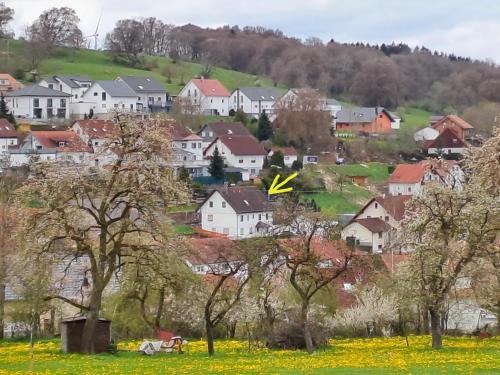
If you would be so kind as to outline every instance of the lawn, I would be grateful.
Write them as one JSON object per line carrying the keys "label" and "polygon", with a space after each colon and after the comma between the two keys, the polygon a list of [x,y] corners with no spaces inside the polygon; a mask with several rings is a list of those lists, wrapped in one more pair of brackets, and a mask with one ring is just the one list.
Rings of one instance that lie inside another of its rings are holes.
{"label": "lawn", "polygon": [[330,166],[326,169],[332,169],[336,172],[338,172],[347,176],[354,175],[368,176],[368,183],[374,183],[383,182],[387,181],[389,177],[388,168],[387,164],[375,162],[370,163],[362,164],[357,164],[335,165]]}
{"label": "lawn", "polygon": [[343,191],[327,192],[322,192],[310,194],[304,194],[302,197],[303,200],[309,200],[314,199],[323,213],[330,215],[356,213],[374,194],[371,192],[358,186],[346,182],[343,187]]}
{"label": "lawn", "polygon": [[425,110],[419,108],[413,107],[400,107],[396,112],[401,118],[401,129],[410,129],[416,131],[425,127],[428,125],[431,113]]}
{"label": "lawn", "polygon": [[[88,75],[95,80],[114,80],[118,75],[152,76],[162,82],[170,94],[177,95],[185,84],[193,77],[200,74],[203,67],[199,64],[181,61],[174,64],[170,58],[158,56],[144,56],[148,63],[154,62],[158,65],[151,70],[136,69],[114,63],[108,54],[102,51],[82,49],[59,48],[53,56],[42,61],[39,67],[39,74],[43,77],[74,74]],[[213,71],[211,78],[219,79],[230,91],[239,86],[258,86],[269,87],[273,86],[273,81],[267,78],[216,67]],[[24,52],[24,44],[20,41],[10,41],[10,51],[13,59],[18,59],[20,63],[25,61]],[[167,67],[172,71],[171,83],[167,82],[167,78],[160,73]],[[284,85],[277,88],[285,92]],[[2,44],[1,48],[6,49]]]}
{"label": "lawn", "polygon": [[194,341],[188,344],[185,354],[160,354],[150,357],[143,356],[135,352],[139,345],[138,341],[120,343],[118,355],[104,354],[89,356],[74,354],[65,355],[60,353],[60,341],[54,340],[41,342],[36,344],[31,365],[29,348],[26,342],[0,343],[0,374],[77,374],[81,375],[94,374],[130,374],[153,375],[170,373],[181,374],[249,374],[253,373],[268,374],[455,374],[492,374],[500,372],[500,338],[482,340],[471,338],[444,338],[444,349],[437,351],[429,348],[430,336],[409,336],[409,348],[402,337],[388,338],[331,340],[328,348],[319,350],[313,356],[301,351],[279,351],[263,349],[254,349],[248,354],[246,341],[215,341],[216,356],[210,359],[206,353],[206,344],[202,341]]}

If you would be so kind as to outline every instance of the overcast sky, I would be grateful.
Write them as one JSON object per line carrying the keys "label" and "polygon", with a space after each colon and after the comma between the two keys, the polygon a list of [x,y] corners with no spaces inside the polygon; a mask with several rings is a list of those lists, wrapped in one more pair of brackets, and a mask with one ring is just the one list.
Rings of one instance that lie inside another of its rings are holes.
{"label": "overcast sky", "polygon": [[99,31],[102,40],[118,19],[154,16],[165,22],[179,25],[189,23],[212,27],[222,25],[256,25],[281,29],[285,34],[301,38],[316,36],[326,41],[332,38],[341,42],[363,41],[371,44],[396,41],[404,41],[412,46],[423,45],[431,49],[482,59],[491,59],[500,64],[500,1],[496,0],[302,0],[157,0],[150,1],[118,0],[1,0],[15,10],[15,19],[10,25],[17,35],[22,35],[25,26],[30,23],[44,10],[51,7],[69,6],[75,9],[81,20],[80,27],[86,36],[93,34],[101,9],[103,14]]}

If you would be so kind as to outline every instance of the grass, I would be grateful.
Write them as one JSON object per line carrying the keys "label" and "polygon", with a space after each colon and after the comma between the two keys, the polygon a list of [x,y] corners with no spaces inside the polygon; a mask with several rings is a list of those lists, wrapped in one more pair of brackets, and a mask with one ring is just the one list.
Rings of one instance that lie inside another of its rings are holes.
{"label": "grass", "polygon": [[187,212],[192,212],[196,210],[197,206],[196,202],[192,204],[187,204],[169,207],[166,210],[166,212],[170,213]]}
{"label": "grass", "polygon": [[170,373],[181,374],[250,374],[254,373],[267,374],[413,374],[492,374],[500,372],[500,338],[481,340],[473,338],[444,338],[444,348],[438,351],[430,348],[430,336],[409,336],[409,348],[402,337],[387,338],[331,340],[328,348],[319,350],[312,356],[302,351],[284,351],[261,349],[254,349],[249,354],[245,341],[219,340],[215,343],[216,355],[210,359],[206,353],[206,343],[202,341],[189,342],[184,355],[159,353],[151,357],[139,355],[136,351],[139,345],[139,341],[119,343],[120,352],[116,355],[104,354],[85,356],[77,354],[60,354],[60,343],[57,339],[36,343],[30,372],[30,356],[29,347],[26,342],[0,342],[0,374],[132,374],[153,375]]}
{"label": "grass", "polygon": [[[78,74],[90,76],[93,80],[114,80],[118,75],[152,76],[162,82],[169,93],[176,96],[185,84],[193,77],[200,74],[202,67],[199,63],[181,62],[174,63],[170,58],[158,56],[145,56],[146,63],[156,63],[158,67],[153,68],[152,71],[127,67],[113,62],[108,54],[102,51],[82,49],[58,48],[54,55],[42,61],[39,67],[39,74],[43,77],[58,75]],[[215,68],[211,77],[220,80],[223,85],[231,91],[239,86],[257,86],[270,87],[274,85],[271,79],[221,68]],[[10,50],[12,59],[17,59],[21,62],[26,60],[24,56],[24,43],[20,41],[10,41]],[[167,67],[173,72],[170,84],[161,73]],[[284,86],[279,86],[278,89],[285,91]]]}
{"label": "grass", "polygon": [[388,168],[387,164],[375,162],[363,164],[356,164],[336,165],[328,166],[327,169],[333,169],[333,171],[346,175],[346,176],[355,175],[368,176],[368,183],[374,183],[383,182],[387,181],[389,177]]}
{"label": "grass", "polygon": [[174,233],[180,235],[191,235],[196,233],[196,231],[191,227],[187,225],[179,224],[173,224]]}
{"label": "grass", "polygon": [[413,107],[401,107],[395,112],[402,118],[401,123],[401,129],[408,129],[416,131],[425,127],[428,125],[431,113],[425,110],[419,108]]}
{"label": "grass", "polygon": [[364,203],[374,196],[372,192],[355,185],[346,182],[343,187],[343,191],[327,192],[322,192],[310,194],[304,194],[302,197],[303,200],[307,199],[308,200],[314,199],[323,213],[330,215],[341,214],[350,214],[358,212]]}

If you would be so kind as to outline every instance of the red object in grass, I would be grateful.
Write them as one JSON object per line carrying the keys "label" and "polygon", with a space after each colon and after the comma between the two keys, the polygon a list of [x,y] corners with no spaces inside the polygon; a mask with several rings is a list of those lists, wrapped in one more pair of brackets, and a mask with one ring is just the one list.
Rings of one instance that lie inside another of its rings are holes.
{"label": "red object in grass", "polygon": [[154,337],[159,340],[164,341],[169,341],[174,335],[175,337],[175,333],[172,332],[167,330],[161,329],[157,329],[154,334]]}

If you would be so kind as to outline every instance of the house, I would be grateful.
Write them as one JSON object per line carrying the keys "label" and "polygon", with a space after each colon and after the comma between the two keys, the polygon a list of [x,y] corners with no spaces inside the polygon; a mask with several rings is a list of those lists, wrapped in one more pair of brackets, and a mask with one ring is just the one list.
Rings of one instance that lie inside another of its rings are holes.
{"label": "house", "polygon": [[253,187],[225,187],[214,190],[199,207],[198,210],[202,229],[212,232],[223,234],[233,239],[240,239],[258,236],[266,234],[273,224],[273,207],[263,192]]}
{"label": "house", "polygon": [[401,119],[399,116],[392,112],[389,112],[390,115],[392,119],[391,124],[391,129],[395,130],[399,130],[400,129],[400,125]]}
{"label": "house", "polygon": [[414,133],[414,140],[417,142],[423,142],[433,140],[437,138],[439,134],[439,132],[430,126],[419,130],[418,131]]}
{"label": "house", "polygon": [[381,134],[390,134],[393,128],[392,124],[395,120],[389,112],[382,107],[356,107],[354,108],[345,108],[337,112],[335,120],[335,129],[337,133],[346,133],[366,135]]}
{"label": "house", "polygon": [[202,275],[219,274],[223,274],[225,270],[232,266],[237,267],[241,260],[233,249],[232,241],[225,236],[218,237],[208,237],[194,238],[187,241],[191,249],[185,256],[185,260],[188,266],[196,273]]}
{"label": "house", "polygon": [[116,129],[116,124],[110,121],[95,119],[87,119],[85,120],[81,120],[75,121],[71,127],[71,130],[79,136],[85,144],[89,146],[93,151],[94,165],[102,167],[102,166],[110,164],[116,161],[116,154],[112,153],[109,149],[105,149],[103,146],[106,141],[109,141]]}
{"label": "house", "polygon": [[228,116],[229,110],[229,99],[231,95],[229,91],[216,79],[210,79],[200,78],[198,79],[191,79],[181,91],[178,96],[182,98],[186,98],[190,100],[193,105],[199,106],[200,112],[204,114],[215,115]]}
{"label": "house", "polygon": [[203,142],[202,138],[185,127],[173,121],[171,131],[171,136],[173,156],[173,166],[177,168],[184,167],[192,177],[198,177],[208,175],[207,169],[209,164],[209,160],[204,158],[203,151]]}
{"label": "house", "polygon": [[442,184],[454,189],[461,189],[465,181],[465,176],[463,171],[458,164],[452,160],[431,159],[422,161],[417,164],[398,164],[389,179],[389,193],[392,195],[414,195],[419,193],[427,183],[432,182]]}
{"label": "house", "polygon": [[348,174],[347,177],[351,182],[353,184],[355,184],[359,186],[367,186],[368,184],[368,177],[367,175],[357,174]]}
{"label": "house", "polygon": [[[311,95],[311,93],[318,93],[318,90],[309,88],[290,88],[287,92],[280,97],[279,101],[280,105],[286,107],[291,108],[299,95]],[[319,105],[321,109],[330,112],[332,119],[336,116],[337,112],[342,109],[342,105],[336,100],[332,98],[327,98],[320,94],[319,97],[320,102]]]}
{"label": "house", "polygon": [[54,160],[79,164],[87,163],[92,155],[92,150],[74,131],[31,131],[20,144],[18,148],[9,150],[10,162],[11,166],[19,166],[28,164],[33,160],[49,161]]}
{"label": "house", "polygon": [[342,238],[346,240],[351,237],[355,245],[367,248],[374,252],[381,252],[390,241],[399,226],[400,221],[404,218],[405,210],[405,203],[412,198],[410,195],[401,195],[399,196],[379,196],[371,199],[342,229]]}
{"label": "house", "polygon": [[168,94],[164,86],[159,81],[152,77],[128,76],[120,76],[115,80],[123,82],[129,86],[136,94],[137,98],[137,107],[142,107],[150,110],[151,111],[157,111],[161,110],[168,111],[170,108],[172,103]]}
{"label": "house", "polygon": [[51,78],[44,79],[38,84],[41,86],[60,91],[71,95],[70,102],[78,102],[82,97],[85,91],[91,86],[92,82],[91,78],[87,76],[83,75],[69,75],[67,76],[54,76]]}
{"label": "house", "polygon": [[433,140],[425,141],[422,146],[424,150],[426,150],[429,155],[445,154],[446,155],[462,155],[469,146],[461,137],[451,128],[446,128]]}
{"label": "house", "polygon": [[296,150],[292,147],[274,147],[269,151],[268,156],[270,157],[275,153],[273,152],[281,151],[284,157],[284,165],[287,167],[291,167],[293,163],[293,162],[298,160],[298,155]]}
{"label": "house", "polygon": [[0,73],[0,94],[4,94],[7,92],[17,90],[23,88],[24,86],[23,84],[19,82],[9,74],[5,73]]}
{"label": "house", "polygon": [[203,139],[204,144],[204,148],[211,144],[216,138],[223,136],[235,135],[236,136],[252,136],[251,132],[240,122],[226,122],[219,121],[215,122],[211,122],[204,124],[197,134]]}
{"label": "house", "polygon": [[10,111],[17,117],[31,119],[40,119],[45,120],[54,118],[63,119],[68,119],[70,114],[69,111],[69,102],[71,95],[63,92],[37,85],[27,86],[17,90],[5,93],[5,99]]}
{"label": "house", "polygon": [[82,116],[89,113],[92,108],[94,115],[102,115],[114,110],[126,112],[133,112],[142,111],[143,108],[141,103],[138,103],[138,94],[123,81],[102,80],[93,82],[91,86],[86,91],[78,102],[72,104],[72,113],[78,116]]}
{"label": "house", "polygon": [[464,141],[468,139],[473,135],[473,131],[474,127],[466,121],[460,117],[456,115],[447,115],[442,118],[438,121],[432,124],[431,127],[436,130],[441,134],[447,129],[451,129],[456,135],[460,140]]}
{"label": "house", "polygon": [[242,136],[226,135],[217,138],[208,146],[204,152],[205,157],[212,156],[216,148],[224,159],[227,166],[241,168],[245,169],[249,172],[251,176],[257,176],[263,167],[264,159],[266,157],[267,153],[257,140],[252,136]]}
{"label": "house", "polygon": [[16,130],[6,119],[0,118],[0,155],[4,155],[8,153],[9,147],[15,147],[18,143],[18,139],[19,135]]}
{"label": "house", "polygon": [[281,95],[280,90],[274,88],[252,87],[243,87],[241,88],[236,88],[230,96],[229,108],[235,111],[241,109],[246,115],[257,118],[264,112],[270,114],[276,101]]}

